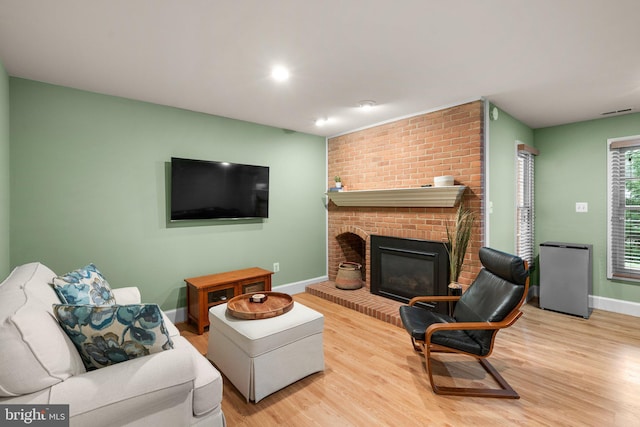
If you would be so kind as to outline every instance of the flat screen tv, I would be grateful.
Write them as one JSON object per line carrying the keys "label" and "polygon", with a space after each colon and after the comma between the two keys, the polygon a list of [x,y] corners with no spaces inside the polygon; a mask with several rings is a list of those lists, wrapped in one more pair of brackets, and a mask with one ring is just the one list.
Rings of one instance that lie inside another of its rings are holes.
{"label": "flat screen tv", "polygon": [[254,218],[268,218],[269,192],[269,168],[265,166],[257,166],[215,161],[211,161],[177,158],[171,158],[171,190],[170,213],[171,221],[205,219],[231,219]]}

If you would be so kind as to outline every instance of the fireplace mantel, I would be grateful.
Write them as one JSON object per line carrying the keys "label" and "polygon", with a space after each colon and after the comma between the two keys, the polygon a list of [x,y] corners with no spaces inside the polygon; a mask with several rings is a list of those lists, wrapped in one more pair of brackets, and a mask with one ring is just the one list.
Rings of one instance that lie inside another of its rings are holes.
{"label": "fireplace mantel", "polygon": [[328,198],[338,206],[365,207],[453,207],[459,202],[464,192],[467,187],[462,185],[456,185],[452,186],[411,188],[403,189],[360,190],[337,192],[327,192]]}

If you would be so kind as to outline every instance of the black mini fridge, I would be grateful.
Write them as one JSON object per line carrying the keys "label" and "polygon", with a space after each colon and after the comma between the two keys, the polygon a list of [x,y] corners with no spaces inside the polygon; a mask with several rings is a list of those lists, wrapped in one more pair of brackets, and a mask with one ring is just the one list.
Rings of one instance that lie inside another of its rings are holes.
{"label": "black mini fridge", "polygon": [[540,293],[539,302],[540,308],[551,310],[588,318],[592,310],[589,306],[589,297],[592,293],[592,245],[588,244],[563,243],[558,242],[545,242],[540,245],[539,257],[540,285]]}

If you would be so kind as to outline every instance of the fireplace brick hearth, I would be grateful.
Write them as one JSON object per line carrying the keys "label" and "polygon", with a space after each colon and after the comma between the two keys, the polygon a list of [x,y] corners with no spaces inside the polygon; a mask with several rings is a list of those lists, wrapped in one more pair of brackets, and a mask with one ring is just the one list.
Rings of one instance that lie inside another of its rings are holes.
{"label": "fireplace brick hearth", "polygon": [[310,285],[306,287],[306,292],[337,304],[378,319],[402,328],[402,324],[399,315],[399,308],[403,303],[369,293],[369,289],[363,287],[356,290],[342,290],[335,287],[335,282],[327,281],[316,284]]}

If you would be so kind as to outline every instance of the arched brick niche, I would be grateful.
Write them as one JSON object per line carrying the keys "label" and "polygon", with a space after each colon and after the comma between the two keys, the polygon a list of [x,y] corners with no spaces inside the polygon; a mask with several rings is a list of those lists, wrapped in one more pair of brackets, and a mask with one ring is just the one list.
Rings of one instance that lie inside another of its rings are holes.
{"label": "arched brick niche", "polygon": [[362,265],[362,279],[367,283],[367,254],[369,234],[361,228],[351,225],[346,225],[338,228],[332,243],[334,248],[331,252],[333,256],[329,260],[329,279],[334,282],[340,262],[354,262]]}

